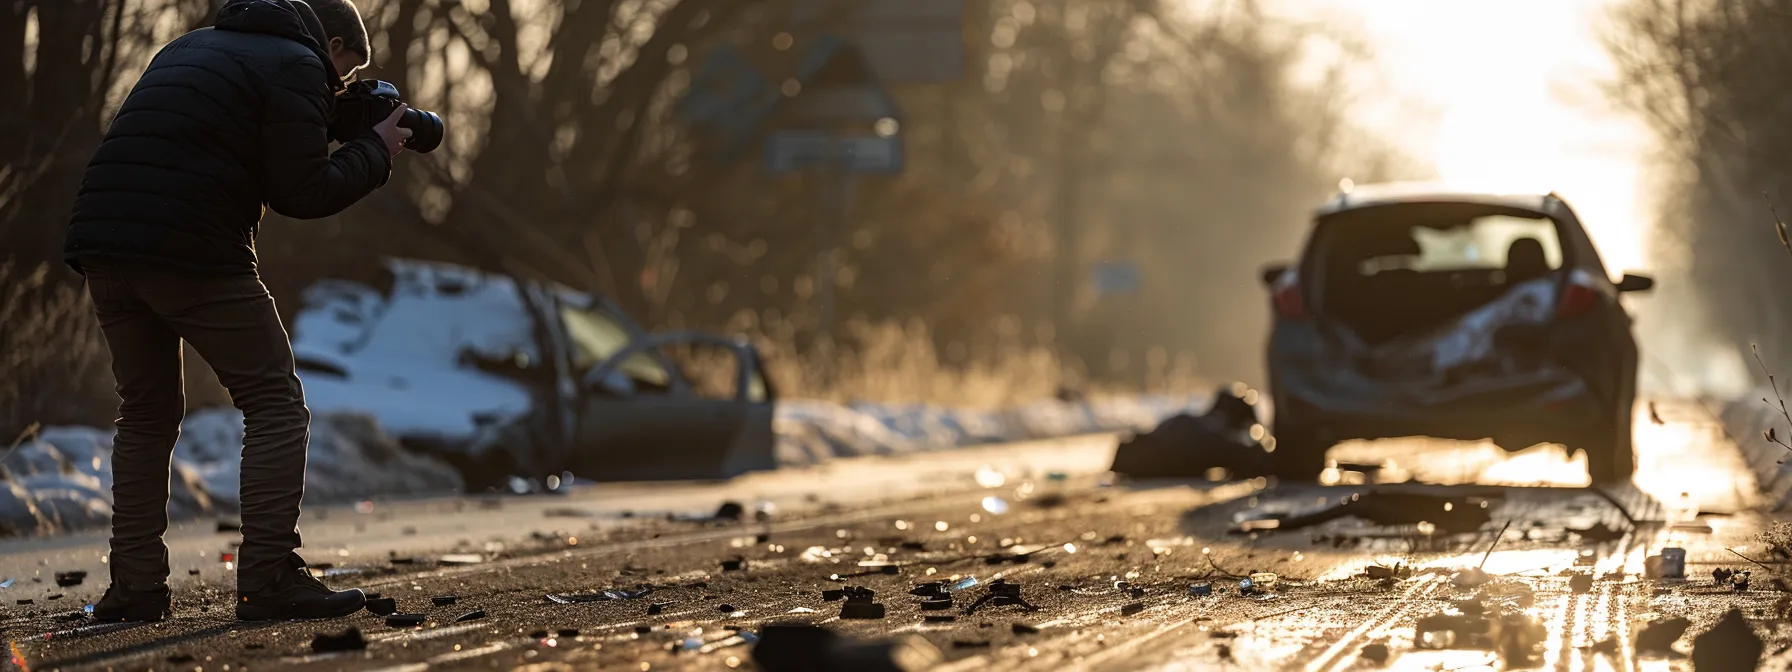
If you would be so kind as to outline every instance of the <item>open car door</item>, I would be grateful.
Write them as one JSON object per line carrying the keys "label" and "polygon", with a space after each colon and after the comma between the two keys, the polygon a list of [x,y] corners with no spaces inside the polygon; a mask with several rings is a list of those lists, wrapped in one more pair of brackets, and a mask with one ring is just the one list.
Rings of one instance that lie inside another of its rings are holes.
{"label": "open car door", "polygon": [[[764,376],[759,355],[749,342],[712,334],[679,332],[654,335],[632,343],[583,375],[567,466],[579,477],[599,481],[678,480],[717,480],[776,467],[773,422],[774,395]],[[705,354],[703,369],[695,380],[678,370],[653,372],[653,363],[674,361],[666,352],[682,348]]]}

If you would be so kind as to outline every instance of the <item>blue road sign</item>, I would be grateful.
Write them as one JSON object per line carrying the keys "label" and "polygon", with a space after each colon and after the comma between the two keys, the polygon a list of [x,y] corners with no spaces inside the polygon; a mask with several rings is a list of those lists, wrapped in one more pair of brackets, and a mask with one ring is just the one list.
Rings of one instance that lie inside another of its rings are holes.
{"label": "blue road sign", "polygon": [[1142,270],[1136,262],[1126,261],[1100,261],[1095,264],[1093,270],[1093,285],[1098,295],[1134,294],[1140,291],[1143,283]]}

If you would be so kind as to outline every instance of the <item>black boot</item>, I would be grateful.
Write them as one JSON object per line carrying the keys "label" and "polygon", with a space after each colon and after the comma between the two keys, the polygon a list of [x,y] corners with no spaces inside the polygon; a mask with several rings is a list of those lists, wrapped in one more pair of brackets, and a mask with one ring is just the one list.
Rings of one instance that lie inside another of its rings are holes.
{"label": "black boot", "polygon": [[251,592],[243,592],[239,586],[236,610],[238,620],[247,621],[314,619],[338,618],[355,613],[365,606],[366,596],[359,588],[340,591],[333,590],[311,575],[303,560],[294,554],[290,564],[263,585]]}
{"label": "black boot", "polygon": [[131,590],[115,583],[108,588],[99,602],[94,605],[92,613],[93,620],[101,622],[153,622],[165,620],[170,614],[171,598],[169,588],[165,585],[149,590]]}

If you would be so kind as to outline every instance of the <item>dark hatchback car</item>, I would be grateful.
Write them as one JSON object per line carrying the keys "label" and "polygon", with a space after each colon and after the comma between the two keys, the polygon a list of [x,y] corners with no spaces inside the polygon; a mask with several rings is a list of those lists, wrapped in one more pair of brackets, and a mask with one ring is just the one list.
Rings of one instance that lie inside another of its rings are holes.
{"label": "dark hatchback car", "polygon": [[1513,452],[1547,441],[1585,452],[1594,483],[1627,482],[1635,471],[1631,429],[1639,357],[1630,316],[1618,299],[1622,293],[1650,290],[1653,279],[1631,274],[1614,283],[1575,212],[1558,195],[1509,195],[1453,191],[1422,185],[1354,187],[1317,210],[1298,263],[1266,266],[1261,278],[1270,289],[1274,320],[1267,350],[1275,474],[1283,480],[1313,480],[1326,467],[1326,452],[1340,441],[1418,436],[1460,440],[1489,440]]}

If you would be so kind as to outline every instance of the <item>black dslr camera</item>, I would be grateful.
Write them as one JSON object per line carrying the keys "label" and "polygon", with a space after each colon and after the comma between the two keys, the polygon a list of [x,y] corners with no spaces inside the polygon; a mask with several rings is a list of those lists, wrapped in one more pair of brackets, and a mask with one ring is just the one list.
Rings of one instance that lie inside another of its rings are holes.
{"label": "black dslr camera", "polygon": [[[376,80],[357,80],[337,95],[329,126],[330,139],[340,143],[356,139],[386,119],[403,103],[395,86],[387,82]],[[412,130],[413,136],[402,143],[406,148],[419,153],[429,153],[438,147],[443,139],[444,123],[438,114],[410,107],[403,115],[398,123],[400,127]]]}

